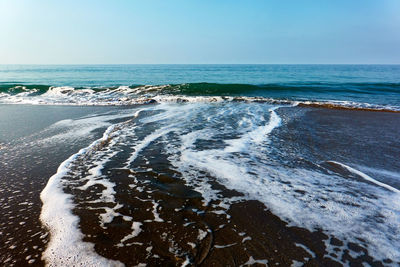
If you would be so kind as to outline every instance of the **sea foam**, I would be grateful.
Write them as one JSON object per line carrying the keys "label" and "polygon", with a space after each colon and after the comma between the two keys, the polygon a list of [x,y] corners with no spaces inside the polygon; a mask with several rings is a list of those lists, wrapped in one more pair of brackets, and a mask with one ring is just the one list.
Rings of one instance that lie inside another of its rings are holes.
{"label": "sea foam", "polygon": [[[118,135],[124,142],[124,149],[128,148],[130,154],[120,163],[127,169],[135,168],[136,161],[146,149],[154,143],[163,144],[163,148],[174,169],[179,172],[188,186],[202,194],[204,206],[219,200],[218,214],[227,213],[232,203],[247,200],[257,200],[263,203],[275,214],[292,226],[304,227],[312,231],[320,229],[330,237],[326,242],[327,250],[339,249],[338,256],[342,255],[350,242],[357,243],[377,260],[385,259],[400,260],[399,238],[400,234],[398,224],[400,211],[398,190],[379,181],[344,163],[334,162],[352,174],[335,173],[321,165],[315,169],[287,164],[283,161],[274,159],[281,151],[274,151],[275,133],[283,123],[279,110],[291,106],[278,106],[265,103],[257,103],[221,101],[222,102],[166,103],[153,106],[140,116],[139,110],[135,126],[119,125]],[[60,179],[68,169],[68,164],[80,155],[86,153],[87,149],[80,152],[61,165],[58,173],[51,178],[48,185],[42,194],[44,205],[42,219],[55,237],[60,226],[58,220],[62,221],[63,214],[54,217],[50,215],[57,206],[52,205],[51,198],[61,198],[62,213],[66,213],[71,222],[67,228],[73,238],[68,244],[74,246],[74,242],[82,246],[86,246],[85,255],[95,255],[91,244],[82,242],[82,234],[77,230],[78,220],[71,212],[73,205],[69,195],[63,194]],[[141,222],[131,222],[131,233],[120,241],[120,246],[127,245],[128,239],[133,239],[141,233]],[[231,190],[240,192],[243,196],[235,197],[222,197],[220,190],[211,185],[215,181]],[[63,243],[52,237],[44,258],[49,262],[54,259],[49,249],[63,248]],[[157,203],[152,201],[153,222],[163,222],[158,212],[159,207]],[[104,166],[104,162],[100,161],[90,168],[89,175],[99,176],[100,166]],[[333,247],[328,240],[334,237],[341,239],[345,244],[339,248]],[[100,180],[106,190],[107,195],[112,195],[112,184],[105,184]],[[108,139],[114,128],[111,127],[99,141]],[[106,223],[117,215],[114,208],[104,215],[111,214]],[[111,155],[118,150],[104,152]],[[69,254],[73,256],[77,252],[73,249]],[[277,156],[288,157],[284,154]]]}
{"label": "sea foam", "polygon": [[400,112],[400,107],[395,105],[386,105],[352,101],[333,100],[318,99],[318,98],[306,100],[293,98],[290,99],[278,97],[274,98],[270,97],[260,96],[218,95],[201,95],[201,90],[197,92],[199,95],[191,95],[179,94],[181,86],[177,85],[175,87],[170,85],[147,85],[132,88],[128,86],[120,86],[116,88],[74,88],[69,86],[49,87],[46,92],[39,94],[37,89],[26,89],[19,93],[15,94],[11,92],[0,92],[0,103],[13,104],[55,105],[99,105],[103,106],[110,105],[133,105],[155,103],[178,103],[187,102],[192,103],[196,102],[211,103],[228,101],[231,102],[250,102],[293,105],[311,107],[354,110]]}
{"label": "sea foam", "polygon": [[[242,125],[231,130],[241,135],[232,139],[224,139],[225,145],[218,148],[198,149],[196,144],[200,141],[215,142],[223,133],[211,123],[202,129],[198,129],[181,134],[181,147],[170,147],[170,160],[177,170],[182,173],[187,184],[203,194],[205,204],[219,198],[219,191],[211,189],[207,176],[201,175],[202,172],[207,172],[221,184],[229,189],[241,192],[245,195],[244,199],[261,201],[275,214],[293,226],[304,227],[312,231],[320,229],[332,237],[340,238],[346,243],[351,242],[361,245],[376,259],[385,259],[400,260],[400,230],[398,226],[400,210],[400,197],[399,190],[381,182],[343,163],[337,163],[368,183],[362,183],[357,179],[352,179],[336,173],[325,173],[318,170],[290,166],[280,162],[271,161],[273,144],[269,136],[280,125],[281,120],[276,113],[276,107],[269,108],[270,118],[264,122],[259,110],[260,106],[252,106],[245,122],[238,122],[235,126]],[[241,117],[246,110],[236,107],[225,105],[225,116],[221,114],[209,115],[212,111],[207,112],[208,122],[231,124],[229,108],[234,108],[237,117]],[[229,131],[227,125],[223,131]],[[229,203],[228,198],[222,200]],[[182,128],[188,124],[182,123]],[[189,114],[187,120],[192,119]],[[359,242],[360,238],[366,241]]]}
{"label": "sea foam", "polygon": [[94,250],[94,244],[82,241],[83,235],[79,229],[79,218],[71,213],[74,207],[71,195],[64,193],[61,178],[67,174],[71,165],[78,157],[87,153],[102,142],[108,139],[115,129],[115,125],[111,125],[105,132],[102,138],[97,140],[87,147],[82,149],[77,153],[71,156],[60,165],[56,173],[49,180],[46,186],[41,193],[40,197],[43,203],[40,219],[50,232],[50,241],[42,256],[49,266],[71,266],[75,265],[92,266],[124,266],[120,261],[113,261],[100,256]]}

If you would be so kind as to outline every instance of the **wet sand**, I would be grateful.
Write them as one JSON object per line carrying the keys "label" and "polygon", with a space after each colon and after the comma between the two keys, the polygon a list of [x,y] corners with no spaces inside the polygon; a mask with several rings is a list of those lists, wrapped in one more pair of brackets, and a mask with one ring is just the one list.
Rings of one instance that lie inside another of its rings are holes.
{"label": "wet sand", "polygon": [[[40,142],[44,137],[43,129],[60,120],[76,118],[94,113],[110,111],[110,107],[70,107],[48,106],[12,105],[0,105],[1,116],[0,143],[0,192],[0,223],[0,266],[43,266],[44,262],[40,258],[49,240],[48,231],[44,229],[39,219],[42,203],[40,199],[40,193],[46,185],[49,178],[56,172],[58,167],[67,157],[101,136],[101,130],[78,140],[70,140],[66,143],[62,142],[53,143],[49,142]],[[22,126],[23,130],[12,128]]]}
{"label": "wet sand", "polygon": [[[77,205],[73,212],[80,217],[80,227],[85,236],[84,241],[95,243],[95,250],[100,255],[123,262],[129,267],[145,262],[150,266],[180,266],[187,260],[191,260],[195,266],[239,266],[245,264],[262,264],[288,266],[301,262],[305,266],[342,266],[332,258],[339,257],[353,266],[362,266],[362,261],[374,266],[381,266],[392,261],[376,262],[366,250],[351,242],[344,250],[342,240],[326,236],[322,230],[311,232],[302,228],[290,226],[269,211],[265,205],[255,200],[236,202],[226,212],[221,208],[224,204],[217,200],[204,205],[200,194],[185,184],[180,173],[171,170],[166,159],[158,154],[160,147],[155,146],[143,152],[148,161],[137,160],[138,168],[133,170],[113,168],[111,164],[107,170],[110,180],[116,184],[115,190],[117,202],[123,205],[118,212],[142,223],[140,234],[121,243],[121,239],[132,233],[131,222],[117,216],[104,228],[98,223],[98,215],[104,211],[93,203],[90,210],[87,201],[95,198],[103,188],[95,185],[86,192],[67,187],[65,192],[74,194]],[[0,263],[5,266],[44,266],[41,255],[49,239],[47,231],[39,222],[41,203],[39,196],[49,177],[55,173],[59,164],[80,148],[101,136],[103,128],[85,139],[53,148],[36,146],[34,134],[24,138],[26,145],[13,147],[10,143],[3,142],[0,152],[0,176],[1,180],[0,203],[0,232]],[[359,151],[366,149],[364,144],[352,144],[357,150],[348,151],[343,148],[346,144],[327,144],[321,140],[335,140],[354,135],[355,129],[361,130],[372,139],[381,133],[368,131],[369,127],[376,129],[386,122],[386,136],[385,146],[378,142],[374,145],[368,144],[368,151],[379,154],[386,150],[386,157],[375,163],[378,167],[390,165],[393,155],[399,148],[391,142],[400,126],[398,113],[372,113],[365,111],[327,110],[307,107],[306,119],[289,124],[286,129],[298,129],[294,131],[282,131],[276,138],[299,144],[312,138],[308,159],[324,161],[323,155],[313,153],[313,146],[319,146],[334,159],[339,158],[344,153],[359,155]],[[338,138],[336,131],[318,131],[318,127],[336,127],[347,116],[358,123],[352,131],[339,131],[343,136]],[[224,197],[241,196],[239,192],[229,190],[214,181],[211,187],[219,189]],[[336,248],[333,256],[326,249],[326,241]],[[368,161],[370,156],[360,156],[359,161]],[[304,109],[299,108],[299,114],[304,117]],[[362,256],[351,257],[353,251]],[[387,132],[392,126],[393,132]],[[395,169],[399,166],[390,166]]]}
{"label": "wet sand", "polygon": [[[268,263],[268,266],[290,266],[296,262],[301,263],[305,266],[343,266],[330,258],[325,245],[326,240],[332,245],[336,245],[338,251],[342,250],[343,242],[334,238],[328,240],[328,236],[321,231],[311,232],[302,228],[289,226],[269,211],[267,207],[258,201],[245,201],[233,204],[226,214],[218,214],[219,208],[218,202],[203,206],[199,194],[182,184],[181,180],[177,179],[165,174],[159,175],[152,173],[131,173],[126,170],[116,170],[112,173],[113,181],[117,183],[116,191],[121,193],[117,201],[125,206],[117,211],[124,215],[132,216],[135,221],[143,222],[139,235],[126,241],[122,246],[118,246],[120,240],[131,232],[130,224],[119,217],[106,225],[108,229],[103,229],[99,225],[91,223],[97,221],[98,212],[88,212],[87,207],[78,208],[74,211],[81,219],[80,225],[83,233],[87,236],[85,240],[96,244],[95,248],[97,253],[108,258],[118,260],[129,266],[134,266],[140,263],[146,263],[150,266],[175,266],[183,264],[188,257],[195,266],[240,266],[246,263]],[[349,250],[344,250],[342,259],[351,262],[353,266],[362,266],[362,262],[367,262],[372,266],[384,266],[368,255],[367,251],[356,244],[351,244],[351,248],[357,252],[362,251],[364,255],[357,258],[352,258]],[[131,174],[137,178],[136,186],[140,185],[144,191],[129,190],[132,180]],[[154,221],[153,201],[158,202],[157,211],[160,221]],[[223,193],[230,197],[239,193],[225,189]],[[171,188],[166,193],[164,188]],[[217,183],[215,187],[222,188]],[[81,195],[82,199],[89,197]]]}
{"label": "wet sand", "polygon": [[[125,241],[121,245],[120,240],[131,233],[131,222],[124,221],[121,216],[106,225],[106,229],[90,222],[96,222],[99,215],[103,210],[89,212],[87,203],[73,210],[81,219],[81,229],[86,236],[85,240],[96,244],[96,252],[108,258],[118,260],[130,267],[144,262],[151,266],[174,266],[182,264],[188,259],[196,265],[209,266],[238,266],[248,263],[288,266],[295,264],[307,266],[341,266],[337,258],[354,266],[362,266],[363,262],[375,266],[383,266],[383,262],[378,262],[368,255],[368,251],[355,243],[344,244],[341,240],[325,235],[322,230],[311,232],[306,229],[290,226],[269,211],[265,205],[257,201],[240,201],[232,205],[225,214],[222,203],[214,200],[204,207],[200,193],[184,184],[180,173],[171,171],[167,159],[162,157],[160,153],[161,147],[154,146],[142,153],[143,159],[138,159],[135,163],[138,167],[136,171],[125,169],[109,169],[110,180],[116,184],[117,202],[124,207],[116,210],[122,215],[129,216],[142,223],[140,235]],[[307,116],[317,116],[321,122],[326,119],[331,125],[335,125],[334,117],[339,121],[339,117],[347,114],[332,113],[312,108],[306,111]],[[241,193],[227,189],[214,181],[212,187],[219,190],[224,197],[242,196]],[[82,195],[82,191],[69,192],[78,197],[76,203],[84,203],[96,194],[96,188],[92,188],[91,195]],[[389,124],[394,120],[399,120],[398,116],[388,113],[390,115],[378,115],[377,122],[386,117]],[[363,111],[355,115],[362,117],[371,122],[366,116],[371,115]],[[334,251],[328,251],[325,246],[328,242]],[[158,220],[154,214],[154,203],[157,203],[156,210]],[[305,125],[299,129],[310,130]],[[98,187],[97,194],[103,189]],[[385,263],[392,263],[388,258]],[[208,175],[207,179],[214,179]],[[372,122],[371,127],[375,127]]]}

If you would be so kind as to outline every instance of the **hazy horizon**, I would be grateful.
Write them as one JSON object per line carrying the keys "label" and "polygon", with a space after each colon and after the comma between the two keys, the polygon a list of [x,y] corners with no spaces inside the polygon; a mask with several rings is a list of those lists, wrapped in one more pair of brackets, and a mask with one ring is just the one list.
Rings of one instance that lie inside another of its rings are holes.
{"label": "hazy horizon", "polygon": [[400,63],[0,63],[0,65],[6,66],[9,65],[13,65],[30,66],[28,65],[37,66],[66,66],[70,65],[71,66],[81,66],[100,65],[98,66],[105,65],[103,66],[110,65],[389,65],[387,66],[394,65],[392,66],[400,65]]}

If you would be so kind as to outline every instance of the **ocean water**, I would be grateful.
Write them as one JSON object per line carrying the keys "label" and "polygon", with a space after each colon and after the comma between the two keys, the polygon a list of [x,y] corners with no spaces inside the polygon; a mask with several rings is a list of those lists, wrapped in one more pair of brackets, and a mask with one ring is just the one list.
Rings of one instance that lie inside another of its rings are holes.
{"label": "ocean water", "polygon": [[[102,101],[126,102],[126,100],[154,92],[158,95],[209,96],[245,96],[269,98],[296,101],[339,101],[343,104],[371,106],[398,110],[400,105],[399,97],[400,85],[400,65],[77,65],[48,66],[34,65],[0,65],[0,96],[2,102],[11,102],[16,101],[30,103],[36,101],[47,103],[43,96],[49,97],[48,103],[59,103],[96,104]],[[56,93],[57,97],[68,94],[67,99],[50,99]],[[143,85],[152,86],[146,89]],[[93,97],[89,93],[97,93]],[[39,95],[43,97],[31,98]],[[75,94],[77,99],[72,98]],[[72,92],[68,90],[74,88]]]}
{"label": "ocean water", "polygon": [[6,265],[54,265],[134,266],[138,264],[184,266],[203,264],[204,266],[260,264],[292,266],[307,264],[323,266],[347,265],[398,266],[400,261],[400,65],[145,65],[23,66],[1,65],[0,70],[0,201],[3,217],[0,222],[1,241],[0,260]]}

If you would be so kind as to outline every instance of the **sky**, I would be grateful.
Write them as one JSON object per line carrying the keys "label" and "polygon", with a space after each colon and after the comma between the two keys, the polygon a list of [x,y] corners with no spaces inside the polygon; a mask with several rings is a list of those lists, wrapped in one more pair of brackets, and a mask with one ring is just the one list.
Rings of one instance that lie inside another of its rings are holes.
{"label": "sky", "polygon": [[400,0],[200,0],[84,0],[0,0],[0,64],[212,64],[216,63],[237,64],[376,64],[400,64]]}

